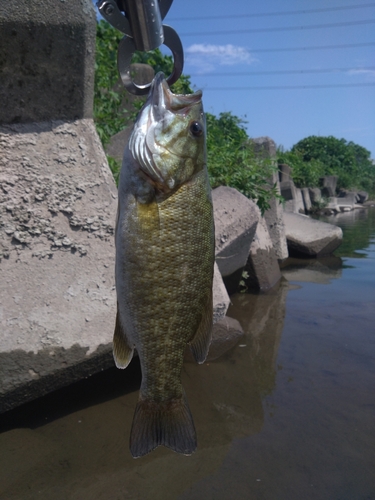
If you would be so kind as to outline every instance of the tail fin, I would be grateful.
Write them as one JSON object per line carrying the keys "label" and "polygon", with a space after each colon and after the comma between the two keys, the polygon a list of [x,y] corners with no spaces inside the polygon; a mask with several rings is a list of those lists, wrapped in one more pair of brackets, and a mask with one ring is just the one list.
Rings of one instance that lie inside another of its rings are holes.
{"label": "tail fin", "polygon": [[178,453],[186,455],[191,455],[195,450],[197,445],[196,438],[196,434],[193,420],[185,395],[180,399],[175,399],[161,403],[157,403],[149,400],[140,400],[136,407],[130,437],[130,450],[133,457],[136,458],[143,456],[150,452],[160,445],[163,445]]}

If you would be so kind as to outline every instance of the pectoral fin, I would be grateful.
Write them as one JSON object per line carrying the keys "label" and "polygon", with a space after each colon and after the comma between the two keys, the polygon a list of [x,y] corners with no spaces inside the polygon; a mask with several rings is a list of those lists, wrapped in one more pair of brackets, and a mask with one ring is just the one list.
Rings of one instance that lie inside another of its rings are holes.
{"label": "pectoral fin", "polygon": [[131,346],[122,327],[118,310],[117,311],[115,329],[114,333],[113,342],[113,354],[116,366],[121,369],[126,368],[132,359],[134,350]]}
{"label": "pectoral fin", "polygon": [[211,341],[212,332],[213,310],[213,304],[212,289],[207,304],[207,306],[203,313],[201,321],[197,331],[193,339],[190,344],[190,348],[196,362],[202,364],[206,359],[209,349]]}

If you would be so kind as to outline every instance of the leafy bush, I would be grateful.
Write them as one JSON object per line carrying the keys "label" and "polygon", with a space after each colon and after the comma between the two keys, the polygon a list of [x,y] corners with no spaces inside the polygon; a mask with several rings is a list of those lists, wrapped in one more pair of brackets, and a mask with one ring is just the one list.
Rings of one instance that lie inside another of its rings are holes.
{"label": "leafy bush", "polygon": [[256,156],[252,145],[243,126],[245,122],[229,112],[225,112],[216,117],[212,114],[206,113],[207,127],[207,163],[211,184],[213,188],[223,185],[233,187],[248,197],[255,200],[263,213],[269,206],[269,202],[272,197],[279,197],[275,186],[270,186],[268,181],[277,167],[270,160],[266,160]]}

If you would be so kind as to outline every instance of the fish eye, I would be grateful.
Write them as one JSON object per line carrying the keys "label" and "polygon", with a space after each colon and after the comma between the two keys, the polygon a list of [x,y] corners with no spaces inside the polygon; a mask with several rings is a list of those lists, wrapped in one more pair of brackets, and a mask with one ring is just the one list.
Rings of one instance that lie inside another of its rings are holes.
{"label": "fish eye", "polygon": [[203,133],[203,128],[202,124],[196,121],[195,121],[191,123],[190,127],[190,131],[194,137],[200,137]]}

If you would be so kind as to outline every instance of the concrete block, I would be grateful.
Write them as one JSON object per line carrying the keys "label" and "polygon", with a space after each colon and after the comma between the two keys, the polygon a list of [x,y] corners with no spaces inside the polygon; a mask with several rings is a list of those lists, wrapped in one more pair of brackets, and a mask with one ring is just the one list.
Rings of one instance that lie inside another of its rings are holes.
{"label": "concrete block", "polygon": [[343,194],[338,197],[337,198],[337,204],[340,210],[342,211],[353,210],[357,202],[357,193],[353,192],[344,192]]}
{"label": "concrete block", "polygon": [[284,207],[284,211],[296,213],[304,213],[304,207],[301,190],[295,187],[294,182],[291,180],[280,183],[280,188],[281,194],[285,201]]}
{"label": "concrete block", "polygon": [[362,204],[366,202],[368,200],[369,196],[367,192],[365,191],[359,191],[357,194],[358,199],[357,200],[358,203]]}
{"label": "concrete block", "polygon": [[321,191],[323,196],[330,197],[334,197],[336,194],[336,190],[338,178],[337,176],[325,176],[319,179],[322,187]]}
{"label": "concrete block", "polygon": [[[212,338],[206,362],[209,362],[219,358],[232,349],[244,336],[243,330],[239,322],[235,319],[225,316],[213,325]],[[185,361],[196,363],[189,347],[186,348],[185,355]]]}
{"label": "concrete block", "polygon": [[227,291],[221,276],[217,263],[215,262],[214,270],[213,289],[213,322],[214,324],[223,319],[225,316],[230,303],[230,299]]}
{"label": "concrete block", "polygon": [[[283,205],[280,201],[273,197],[270,201],[270,208],[265,211],[264,215],[275,253],[278,260],[281,261],[288,257],[288,252],[285,231],[283,214],[284,210]],[[278,192],[280,193],[280,186],[277,177],[277,173],[274,173],[273,177],[277,185]]]}
{"label": "concrete block", "polygon": [[1,73],[0,96],[0,123],[14,123],[35,122],[61,119],[68,120],[92,117],[96,28],[96,17],[92,1],[86,0],[75,1],[71,0],[13,0],[0,2],[0,65]]}
{"label": "concrete block", "polygon": [[292,181],[292,169],[289,165],[285,164],[280,164],[278,165],[279,173],[279,181],[281,182],[285,182]]}
{"label": "concrete block", "polygon": [[305,212],[307,213],[311,211],[312,205],[310,197],[309,188],[301,188],[301,190],[303,201]]}
{"label": "concrete block", "polygon": [[229,276],[245,266],[258,221],[259,214],[259,210],[254,202],[250,200],[233,188],[222,186],[212,190],[215,225],[215,247],[216,259],[220,272],[223,277]]}
{"label": "concrete block", "polygon": [[245,267],[248,277],[244,280],[247,288],[265,291],[273,287],[281,277],[278,261],[268,230],[266,220],[259,213],[259,222],[257,226],[256,233],[252,242],[248,259]]}
{"label": "concrete block", "polygon": [[296,188],[296,197],[295,201],[294,212],[297,213],[305,214],[305,207],[302,194],[302,190],[300,188]]}
{"label": "concrete block", "polygon": [[117,191],[92,120],[85,119],[70,123],[56,122],[11,125],[0,127],[0,269],[1,276],[0,301],[0,413],[112,365],[112,339],[116,310],[116,301],[114,277],[114,229],[117,207]]}
{"label": "concrete block", "polygon": [[343,235],[341,228],[324,222],[319,221],[303,215],[284,212],[284,220],[289,251],[291,256],[299,256],[297,255],[316,257],[332,253],[341,243]]}
{"label": "concrete block", "polygon": [[280,182],[280,188],[281,194],[285,200],[286,201],[295,200],[297,195],[296,194],[296,188],[293,181],[289,180],[287,181]]}
{"label": "concrete block", "polygon": [[255,155],[262,158],[266,159],[268,158],[272,160],[276,160],[276,144],[271,138],[266,136],[251,139],[253,146]]}
{"label": "concrete block", "polygon": [[314,205],[318,204],[322,201],[322,197],[320,188],[308,188],[309,190],[310,199],[312,204]]}

